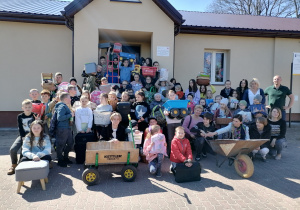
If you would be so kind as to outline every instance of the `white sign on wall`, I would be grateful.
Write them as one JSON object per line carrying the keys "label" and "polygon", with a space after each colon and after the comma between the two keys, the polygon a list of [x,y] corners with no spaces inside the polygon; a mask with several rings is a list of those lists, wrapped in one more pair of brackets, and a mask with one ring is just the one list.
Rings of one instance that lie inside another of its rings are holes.
{"label": "white sign on wall", "polygon": [[300,53],[294,53],[293,60],[293,75],[300,75]]}
{"label": "white sign on wall", "polygon": [[157,46],[157,56],[164,56],[168,57],[170,54],[170,47],[162,46]]}

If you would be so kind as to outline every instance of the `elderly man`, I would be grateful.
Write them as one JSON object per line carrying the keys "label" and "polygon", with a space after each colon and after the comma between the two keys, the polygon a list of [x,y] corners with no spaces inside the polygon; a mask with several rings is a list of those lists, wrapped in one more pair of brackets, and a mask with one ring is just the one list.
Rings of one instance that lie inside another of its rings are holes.
{"label": "elderly man", "polygon": [[[268,95],[268,104],[267,108],[271,108],[276,107],[280,108],[282,112],[282,119],[285,120],[286,118],[286,110],[290,109],[293,105],[294,101],[294,97],[292,93],[288,87],[281,85],[282,78],[278,75],[276,75],[275,77],[274,75],[273,81],[274,85],[269,87],[265,89],[264,93],[267,97]],[[286,97],[287,95],[290,99],[288,106],[285,106]]]}

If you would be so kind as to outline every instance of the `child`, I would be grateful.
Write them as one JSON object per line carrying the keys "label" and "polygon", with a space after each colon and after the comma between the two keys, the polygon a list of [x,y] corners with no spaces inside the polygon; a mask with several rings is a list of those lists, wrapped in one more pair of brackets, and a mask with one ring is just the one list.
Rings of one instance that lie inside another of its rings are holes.
{"label": "child", "polygon": [[36,119],[39,119],[39,117],[34,115],[34,113],[32,113],[32,104],[31,100],[27,99],[22,102],[22,107],[23,113],[19,114],[17,118],[19,133],[19,135],[12,145],[10,149],[10,154],[12,165],[9,169],[7,173],[7,175],[12,175],[15,173],[15,169],[17,165],[18,161],[17,153],[18,151],[22,146],[23,140],[26,135],[30,132],[30,126],[32,122]]}
{"label": "child", "polygon": [[123,92],[121,96],[121,102],[129,102],[130,97],[128,93],[129,92]]}
{"label": "child", "polygon": [[213,85],[209,85],[211,89],[212,90],[207,90],[207,86],[203,85],[201,85],[199,89],[200,89],[200,98],[207,98],[207,92],[210,91],[212,92],[213,95],[216,91],[215,87]]}
{"label": "child", "polygon": [[175,85],[165,80],[158,79],[155,84],[155,86],[158,90],[157,92],[161,94],[162,94],[162,93],[165,89],[166,91],[171,90],[174,86]]}
{"label": "child", "polygon": [[255,96],[253,100],[253,104],[252,105],[251,104],[249,108],[251,112],[253,117],[255,118],[265,116],[263,117],[267,117],[267,114],[266,109],[264,104],[261,104],[262,98],[262,96],[258,94],[258,95]]}
{"label": "child", "polygon": [[76,95],[77,93],[76,88],[77,87],[73,85],[69,85],[68,88],[68,92],[70,96],[71,100],[71,105],[72,107],[75,102],[76,101],[80,101],[80,98]]}
{"label": "child", "polygon": [[193,101],[193,94],[191,93],[189,93],[187,97],[187,100],[189,100],[187,107],[190,111],[190,114],[193,114],[194,113],[195,103]]}
{"label": "child", "polygon": [[120,86],[119,92],[122,94],[126,89],[129,89],[127,87],[129,83],[127,82],[129,81],[124,80]]}
{"label": "child", "polygon": [[175,135],[172,141],[170,158],[171,164],[170,168],[173,173],[175,174],[176,172],[176,167],[177,163],[186,163],[184,164],[188,167],[191,167],[192,165],[192,161],[193,157],[191,147],[188,139],[185,138],[185,134],[184,129],[182,126],[180,126],[175,129]]}
{"label": "child", "polygon": [[134,103],[135,101],[135,96],[133,91],[130,87],[129,89],[127,89],[128,94],[130,98],[129,101],[130,103]]}
{"label": "child", "polygon": [[114,72],[113,70],[113,66],[112,65],[108,65],[108,72],[105,72],[104,75],[108,80],[108,83],[119,83],[119,77],[118,72]]}
{"label": "child", "polygon": [[139,92],[143,86],[140,80],[140,75],[136,73],[134,76],[134,81],[133,81],[130,83],[135,94],[138,90]]}
{"label": "child", "polygon": [[206,103],[209,108],[211,108],[214,103],[213,96],[213,92],[211,90],[207,90],[206,97]]}
{"label": "child", "polygon": [[33,103],[42,103],[40,102],[42,101],[38,100],[39,96],[39,91],[36,89],[31,89],[30,92],[29,96],[30,96],[32,100],[30,101]]}
{"label": "child", "polygon": [[89,91],[85,90],[82,92],[82,96],[86,96],[87,97],[89,101],[87,106],[91,109],[93,110],[96,109],[97,106],[96,103],[90,101],[90,95]]}
{"label": "child", "polygon": [[71,86],[72,85],[76,87],[76,96],[80,97],[82,93],[82,89],[81,88],[77,83],[77,81],[75,77],[71,77],[69,82]]}
{"label": "child", "polygon": [[148,75],[145,79],[145,83],[144,87],[148,90],[146,91],[150,91],[150,88],[154,86],[153,83],[152,78],[149,76]]}
{"label": "child", "polygon": [[206,150],[204,150],[205,140],[205,139],[210,140],[214,139],[210,137],[207,137],[206,139],[206,133],[215,131],[215,127],[212,123],[213,119],[213,115],[209,113],[205,113],[203,117],[203,122],[200,122],[196,124],[192,129],[191,127],[191,132],[195,133],[195,139],[196,155],[195,159],[196,161],[200,161],[201,157],[206,157]]}
{"label": "child", "polygon": [[110,91],[108,95],[108,104],[112,106],[113,111],[116,111],[118,100],[116,93],[112,91]]}
{"label": "child", "polygon": [[233,90],[235,90],[231,88],[231,82],[230,80],[226,80],[225,84],[225,88],[221,90],[220,95],[224,98],[230,98],[228,97],[232,96]]}
{"label": "child", "polygon": [[147,161],[148,159],[149,165],[149,169],[151,174],[156,174],[156,177],[161,177],[161,166],[164,156],[167,156],[166,151],[166,143],[165,136],[161,133],[160,132],[160,126],[156,125],[153,125],[149,127],[149,132],[146,138],[143,149],[143,152],[146,156]]}
{"label": "child", "polygon": [[[100,105],[98,105],[96,109],[97,111],[106,112],[112,112],[113,110],[112,106],[108,104],[108,94],[104,93],[103,92],[100,96]],[[103,125],[96,125],[96,128],[98,135],[99,138],[102,133],[103,127],[106,127]]]}
{"label": "child", "polygon": [[163,104],[162,97],[160,93],[156,93],[155,95],[154,93],[154,99],[150,104],[150,108],[152,111],[154,107],[158,105],[162,106]]}
{"label": "child", "polygon": [[238,114],[242,115],[243,119],[243,123],[247,124],[251,122],[252,120],[251,112],[250,111],[247,107],[247,102],[245,100],[241,100],[239,103],[239,108],[236,110],[235,111],[233,115],[234,116]]}
{"label": "child", "polygon": [[238,100],[237,97],[238,99],[238,94],[236,90],[233,90],[232,96],[230,97],[229,98],[229,107],[233,113],[237,108],[238,104]]}
{"label": "child", "polygon": [[220,106],[220,102],[222,98],[220,95],[216,95],[218,96],[215,96],[215,103],[210,107],[212,108],[210,108],[213,113],[215,113],[218,108],[219,110]]}
{"label": "child", "polygon": [[176,85],[175,88],[176,95],[178,96],[178,99],[184,99],[184,93],[183,93],[181,85]]}
{"label": "child", "polygon": [[[231,118],[232,116],[232,115],[227,105],[228,105],[228,100],[227,98],[223,98],[220,102],[220,108],[216,110],[215,114],[214,115],[214,121],[216,122],[217,118]],[[216,127],[220,128],[222,126],[217,124],[216,125]]]}
{"label": "child", "polygon": [[70,122],[73,118],[74,117],[74,113],[70,110],[68,106],[71,102],[70,94],[66,93],[61,93],[60,98],[60,102],[55,105],[55,110],[57,114],[57,122],[58,120],[56,131],[56,149],[58,161],[58,166],[63,167],[67,167],[67,164],[72,164],[72,161],[70,161],[68,155],[71,150],[73,146],[74,141],[73,141],[71,128],[70,126]]}
{"label": "child", "polygon": [[203,109],[203,111],[201,115],[204,115],[202,114],[209,112],[207,113],[211,113],[210,109],[206,104],[206,99],[205,98],[201,98],[199,104],[202,105]]}
{"label": "child", "polygon": [[101,73],[101,77],[104,77],[107,72],[107,69],[106,60],[105,56],[101,56],[100,59]]}
{"label": "child", "polygon": [[49,163],[49,168],[53,168],[52,167],[51,161],[52,159],[50,155],[51,153],[51,143],[50,139],[48,135],[44,134],[43,125],[42,121],[38,120],[32,122],[30,127],[30,131],[26,136],[23,143],[22,149],[22,153],[23,157],[22,156],[21,162],[26,161],[34,161],[47,160]]}
{"label": "child", "polygon": [[101,86],[99,86],[99,90],[103,92],[103,93],[107,93],[108,94],[111,90],[111,85],[108,84],[108,81],[106,77],[102,77],[101,80]]}
{"label": "child", "polygon": [[41,96],[42,102],[45,106],[45,110],[44,114],[41,119],[43,120],[44,128],[43,126],[44,130],[44,133],[48,134],[49,132],[50,121],[52,116],[51,110],[50,110],[49,106],[50,100],[49,102],[50,98],[50,92],[47,90],[42,90],[41,92]]}
{"label": "child", "polygon": [[75,112],[75,120],[76,128],[78,133],[87,133],[91,132],[91,130],[93,122],[93,116],[92,111],[89,107],[88,109],[88,103],[89,101],[87,97],[86,96],[82,96],[80,99],[81,107],[77,108]]}
{"label": "child", "polygon": [[147,128],[147,118],[149,115],[151,111],[149,106],[145,101],[145,95],[144,93],[140,91],[140,92],[135,92],[136,102],[132,104],[131,108],[132,112],[131,110],[132,119],[134,119],[138,121],[138,130],[143,131]]}
{"label": "child", "polygon": [[128,65],[129,65],[129,61],[128,59],[124,59],[123,61],[123,65],[121,65],[121,61],[119,65],[120,65],[120,79],[122,83],[125,80],[130,82],[131,72],[132,71],[133,71],[135,67],[133,64],[130,68]]}

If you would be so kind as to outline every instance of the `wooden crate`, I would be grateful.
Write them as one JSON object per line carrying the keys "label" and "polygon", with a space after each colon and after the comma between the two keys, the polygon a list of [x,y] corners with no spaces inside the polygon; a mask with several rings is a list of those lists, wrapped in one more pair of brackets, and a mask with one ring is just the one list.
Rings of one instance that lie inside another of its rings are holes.
{"label": "wooden crate", "polygon": [[98,154],[98,164],[126,164],[127,162],[127,156],[129,151],[130,153],[130,163],[138,163],[139,151],[138,149],[134,149],[133,144],[132,142],[107,142],[103,141],[101,142],[89,142],[87,143],[86,154],[86,159],[85,164],[88,165],[95,165],[96,155],[97,152]]}

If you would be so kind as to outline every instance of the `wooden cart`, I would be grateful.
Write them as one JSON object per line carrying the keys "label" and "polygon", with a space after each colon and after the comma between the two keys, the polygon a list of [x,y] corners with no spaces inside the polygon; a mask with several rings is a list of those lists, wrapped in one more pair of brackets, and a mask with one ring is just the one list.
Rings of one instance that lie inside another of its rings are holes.
{"label": "wooden cart", "polygon": [[133,142],[107,142],[103,141],[101,142],[88,142],[87,145],[86,152],[85,169],[82,175],[82,179],[85,184],[89,185],[93,185],[97,183],[99,179],[99,174],[98,167],[99,165],[116,164],[127,164],[123,168],[121,172],[122,177],[124,181],[129,182],[134,181],[136,177],[137,172],[136,167],[138,166],[139,150],[135,148]]}

